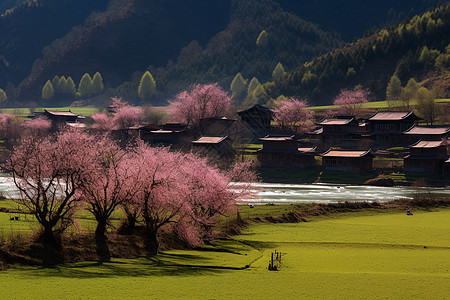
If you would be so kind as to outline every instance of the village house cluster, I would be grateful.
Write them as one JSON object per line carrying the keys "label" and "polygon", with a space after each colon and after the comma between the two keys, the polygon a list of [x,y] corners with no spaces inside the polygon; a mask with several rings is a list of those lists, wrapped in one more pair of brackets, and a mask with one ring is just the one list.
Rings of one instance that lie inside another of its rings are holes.
{"label": "village house cluster", "polygon": [[[176,123],[168,123],[161,125],[152,124],[130,127],[117,133],[124,142],[137,137],[153,145],[169,146],[175,149],[197,152],[215,159],[220,162],[231,162],[237,153],[232,143],[245,143],[256,139],[262,142],[262,148],[256,153],[262,167],[281,167],[310,168],[321,163],[322,169],[348,172],[369,173],[381,168],[390,168],[407,173],[429,174],[445,176],[450,175],[450,127],[427,127],[418,125],[421,119],[412,111],[380,111],[367,118],[357,118],[353,116],[336,116],[318,121],[314,130],[300,137],[289,134],[272,125],[273,112],[264,106],[256,105],[248,109],[238,112],[239,121],[221,117],[203,118],[198,127],[194,129],[184,124]],[[73,127],[86,127],[81,121],[82,117],[71,112],[58,112],[45,110],[44,114],[55,124],[63,123]],[[377,166],[374,162],[376,157],[390,159],[403,162],[399,165]]]}

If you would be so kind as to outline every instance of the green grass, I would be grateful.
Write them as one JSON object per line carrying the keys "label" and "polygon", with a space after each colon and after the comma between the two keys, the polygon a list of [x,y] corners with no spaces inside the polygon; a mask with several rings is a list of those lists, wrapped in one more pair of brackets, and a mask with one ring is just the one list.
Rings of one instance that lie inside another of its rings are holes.
{"label": "green grass", "polygon": [[[24,267],[0,272],[0,291],[3,299],[34,298],[95,298],[108,299],[128,298],[185,299],[227,299],[234,298],[257,299],[411,299],[448,299],[450,276],[450,209],[432,212],[414,211],[414,216],[407,216],[403,213],[381,213],[374,215],[347,214],[312,222],[296,224],[261,224],[253,225],[235,240],[217,242],[202,249],[186,251],[175,250],[166,252],[153,259],[140,258],[131,260],[115,259],[111,263],[99,264],[88,262],[63,265],[56,268],[45,268]],[[276,249],[284,253],[281,270],[277,272],[270,272],[266,269],[270,252]],[[250,264],[250,268],[243,270],[238,269]]]}
{"label": "green grass", "polygon": [[[85,116],[89,116],[99,111],[99,107],[90,106],[87,106],[83,107],[54,107],[36,108],[35,111],[37,112],[44,111],[44,109],[50,110],[61,111],[66,111],[70,110],[74,113],[79,114]],[[6,113],[13,114],[19,116],[25,117],[31,114],[30,109],[28,108],[2,108],[1,110],[0,108],[0,113]]]}
{"label": "green grass", "polygon": [[[372,102],[364,103],[361,108],[372,109],[385,109],[390,108],[389,103],[388,101],[374,101]],[[331,105],[328,105],[324,106],[315,106],[308,109],[317,110],[324,110],[329,109],[336,108],[335,106]],[[450,103],[450,99],[436,99],[435,102],[438,103]],[[416,100],[411,100],[410,105],[414,106],[418,104]],[[397,104],[401,108],[402,104],[399,100],[398,103],[394,103],[394,108],[395,108]]]}

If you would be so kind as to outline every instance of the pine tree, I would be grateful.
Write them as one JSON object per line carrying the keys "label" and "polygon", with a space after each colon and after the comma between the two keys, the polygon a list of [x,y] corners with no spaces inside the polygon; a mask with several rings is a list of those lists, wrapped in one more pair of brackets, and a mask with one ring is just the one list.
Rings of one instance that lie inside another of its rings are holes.
{"label": "pine tree", "polygon": [[2,103],[6,101],[7,100],[7,96],[4,90],[0,88],[0,103]]}
{"label": "pine tree", "polygon": [[59,79],[60,79],[58,75],[56,75],[52,78],[51,82],[54,89],[55,90],[59,89],[56,87],[58,87]]}
{"label": "pine tree", "polygon": [[78,92],[81,96],[82,97],[87,97],[91,95],[92,93],[92,80],[89,74],[87,73],[85,73],[81,79],[79,85]]}
{"label": "pine tree", "polygon": [[67,86],[67,80],[63,75],[58,81],[57,86],[54,85],[54,89],[56,93],[66,94]]}
{"label": "pine tree", "polygon": [[386,93],[386,99],[389,100],[398,100],[398,99],[400,96],[402,91],[402,87],[400,79],[394,74],[391,78],[387,86]]}
{"label": "pine tree", "polygon": [[67,78],[67,82],[66,89],[67,87],[66,94],[71,96],[75,96],[76,90],[76,86],[72,78],[70,76]]}
{"label": "pine tree", "polygon": [[266,31],[264,30],[262,30],[258,37],[256,42],[257,46],[263,47],[267,45],[268,43],[268,35]]}
{"label": "pine tree", "polygon": [[266,104],[269,100],[268,94],[267,93],[262,85],[259,85],[249,94],[243,102],[244,107],[245,106],[252,106],[258,104]]}
{"label": "pine tree", "polygon": [[420,87],[416,80],[414,78],[410,78],[407,83],[404,89],[404,90],[406,94],[409,98],[413,98],[417,93]]}
{"label": "pine tree", "polygon": [[247,90],[247,80],[245,80],[241,74],[242,73],[237,73],[232,82],[231,83],[230,89],[234,97],[239,97],[243,95]]}
{"label": "pine tree", "polygon": [[248,86],[247,93],[247,95],[251,95],[254,90],[259,86],[261,85],[261,84],[257,78],[255,77],[253,77]]}
{"label": "pine tree", "polygon": [[47,100],[52,99],[54,95],[54,89],[52,84],[50,80],[48,80],[44,86],[42,90],[42,99]]}
{"label": "pine tree", "polygon": [[104,86],[102,77],[100,73],[98,72],[96,72],[93,77],[92,82],[92,86],[93,94],[98,95],[96,94],[100,94],[104,89]]}
{"label": "pine tree", "polygon": [[154,93],[156,89],[156,85],[155,81],[153,77],[149,71],[146,71],[142,77],[139,84],[138,89],[138,97],[142,100],[148,100]]}
{"label": "pine tree", "polygon": [[273,80],[277,80],[279,79],[286,73],[284,68],[282,64],[279,61],[278,63],[273,71],[272,76]]}

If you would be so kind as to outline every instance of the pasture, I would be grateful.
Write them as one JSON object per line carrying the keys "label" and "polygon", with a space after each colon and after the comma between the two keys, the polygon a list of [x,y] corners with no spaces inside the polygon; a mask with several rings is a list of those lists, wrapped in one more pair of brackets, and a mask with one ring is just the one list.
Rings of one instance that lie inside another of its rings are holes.
{"label": "pasture", "polygon": [[[413,217],[397,211],[367,211],[318,217],[310,222],[294,224],[253,224],[242,234],[230,240],[222,240],[195,250],[176,250],[166,251],[154,258],[116,259],[109,263],[100,264],[89,262],[62,265],[55,268],[22,267],[0,272],[0,292],[4,299],[31,298],[104,298],[211,299],[247,298],[272,299],[298,299],[303,298],[324,299],[365,299],[369,298],[404,299],[446,299],[450,290],[450,208],[433,211],[413,211]],[[280,271],[268,271],[267,267],[270,253],[275,249],[283,253]]]}

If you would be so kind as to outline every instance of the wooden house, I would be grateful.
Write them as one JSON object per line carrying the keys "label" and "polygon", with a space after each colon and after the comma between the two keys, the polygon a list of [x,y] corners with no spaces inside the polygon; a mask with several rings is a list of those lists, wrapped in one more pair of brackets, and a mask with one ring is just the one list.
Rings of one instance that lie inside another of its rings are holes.
{"label": "wooden house", "polygon": [[321,132],[317,130],[314,132],[318,138],[322,147],[326,147],[326,149],[330,147],[341,147],[354,149],[364,147],[362,148],[367,149],[367,143],[363,145],[364,140],[369,141],[369,127],[367,123],[359,120],[352,116],[340,116],[333,118],[327,118],[315,124],[322,127],[322,131]]}
{"label": "wooden house", "polygon": [[73,128],[85,128],[86,126],[85,124],[80,122],[83,119],[85,119],[85,117],[81,116],[70,111],[59,111],[43,110],[45,111],[35,116],[41,115],[44,116],[49,119],[52,123],[52,127],[55,129],[62,126],[69,126]]}
{"label": "wooden house", "polygon": [[250,131],[257,137],[262,137],[268,135],[271,129],[271,121],[273,118],[273,111],[259,104],[257,104],[247,109],[239,112],[238,113],[239,117],[240,116],[242,123],[246,124]]}
{"label": "wooden house", "polygon": [[446,178],[450,178],[450,158],[444,162],[443,169],[443,174]]}
{"label": "wooden house", "polygon": [[232,141],[226,136],[219,137],[213,136],[202,136],[196,140],[192,141],[192,150],[197,153],[201,155],[206,156],[215,160],[219,162],[230,162],[234,160],[235,152],[232,146]]}
{"label": "wooden house", "polygon": [[445,141],[420,141],[410,147],[410,154],[404,158],[404,172],[408,173],[437,174],[439,175],[443,173],[444,164],[448,157],[447,154],[447,147]]}
{"label": "wooden house", "polygon": [[292,136],[288,137],[271,137],[259,138],[263,143],[263,148],[257,152],[258,159],[263,167],[311,167],[315,165],[315,160],[314,156],[316,152],[316,148],[314,147],[299,148],[297,140],[296,140]]}
{"label": "wooden house", "polygon": [[339,171],[361,173],[371,172],[373,169],[373,156],[370,149],[368,150],[333,150],[331,149],[321,155],[322,157],[322,168],[326,170]]}
{"label": "wooden house", "polygon": [[375,143],[375,147],[382,149],[391,148],[389,147],[398,146],[402,143],[403,137],[403,133],[407,130],[416,125],[420,118],[414,114],[414,111],[406,112],[391,112],[388,111],[384,112],[377,112],[366,120],[370,125],[370,134]]}
{"label": "wooden house", "polygon": [[421,140],[428,141],[441,141],[447,139],[450,135],[450,127],[426,127],[414,126],[404,132],[404,142],[408,145],[414,144]]}
{"label": "wooden house", "polygon": [[200,120],[199,128],[202,136],[227,136],[231,140],[235,140],[237,132],[236,120],[229,119],[225,117],[212,117],[208,118],[204,118]]}
{"label": "wooden house", "polygon": [[152,145],[159,146],[163,146],[170,147],[174,149],[179,149],[184,148],[189,149],[191,145],[192,136],[185,124],[177,123],[165,123],[167,124],[160,125],[150,124],[145,126],[139,127],[140,137],[142,140]]}

